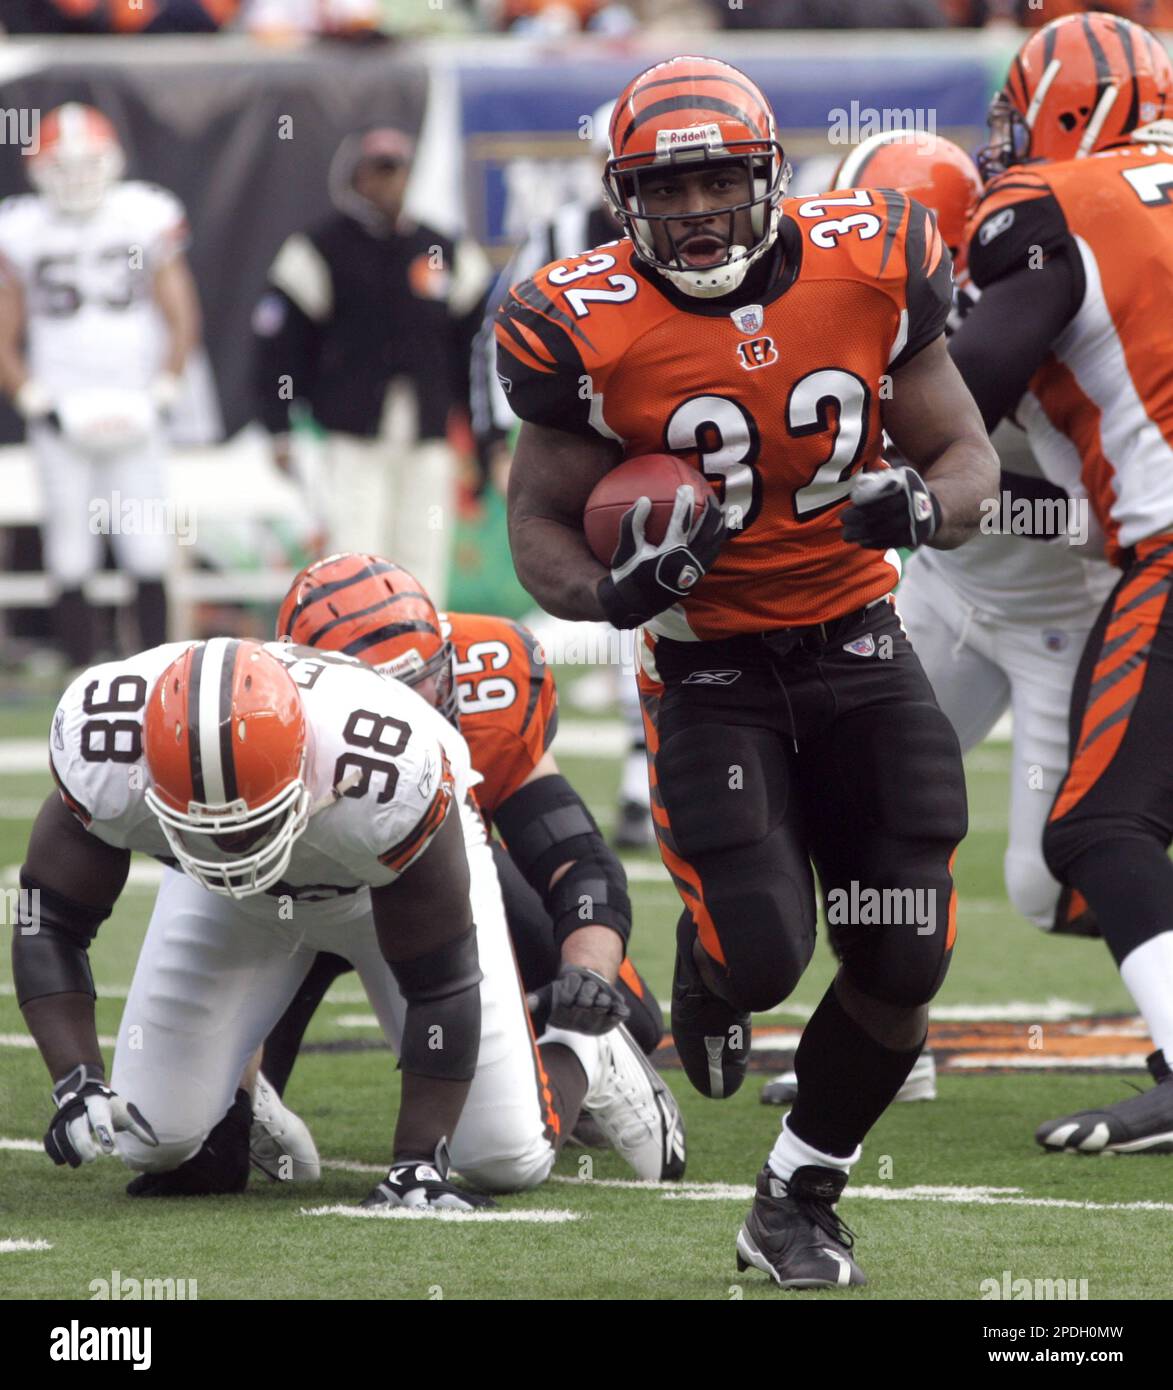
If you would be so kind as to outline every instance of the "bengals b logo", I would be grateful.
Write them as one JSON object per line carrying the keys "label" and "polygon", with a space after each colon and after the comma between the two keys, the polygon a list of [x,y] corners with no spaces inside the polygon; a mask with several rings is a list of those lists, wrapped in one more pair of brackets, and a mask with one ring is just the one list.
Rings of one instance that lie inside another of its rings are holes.
{"label": "bengals b logo", "polygon": [[737,344],[737,350],[741,365],[745,370],[754,370],[771,364],[777,361],[779,356],[771,336],[764,336]]}

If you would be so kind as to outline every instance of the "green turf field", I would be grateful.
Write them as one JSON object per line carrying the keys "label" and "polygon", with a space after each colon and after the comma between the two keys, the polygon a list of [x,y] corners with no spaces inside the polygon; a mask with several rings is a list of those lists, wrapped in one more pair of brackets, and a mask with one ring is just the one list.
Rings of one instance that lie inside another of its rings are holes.
{"label": "green turf field", "polygon": [[[245,1196],[132,1203],[122,1192],[129,1174],[112,1160],[75,1172],[53,1168],[44,1155],[3,1141],[39,1141],[49,1114],[47,1077],[35,1051],[12,1045],[23,1033],[5,948],[0,970],[0,1240],[49,1242],[51,1249],[0,1253],[0,1297],[90,1298],[90,1281],[122,1277],[196,1279],[199,1298],[922,1298],[978,1299],[983,1278],[1086,1279],[1091,1298],[1165,1298],[1173,1285],[1173,1156],[1081,1158],[1043,1154],[1032,1141],[1039,1121],[1129,1094],[1123,1074],[943,1074],[936,1103],[894,1106],[870,1135],[840,1211],[858,1235],[857,1254],[872,1284],[848,1293],[782,1294],[756,1272],[736,1275],[732,1246],[750,1186],[776,1131],[780,1113],[757,1102],[762,1074],[753,1074],[735,1099],[715,1104],[694,1094],[678,1069],[666,1072],[690,1126],[687,1182],[681,1190],[633,1189],[614,1154],[566,1150],[551,1182],[537,1192],[500,1201],[500,1214],[547,1214],[547,1220],[354,1219],[311,1209],[357,1203],[387,1157],[399,1083],[387,1051],[309,1052],[299,1060],[286,1099],[311,1125],[327,1168],[320,1186],[300,1188],[254,1178]],[[1001,880],[1008,749],[988,743],[968,759],[972,830],[955,865],[961,895],[955,963],[938,1001],[942,1007],[1022,1004],[1038,1007],[1040,1055],[1047,1056],[1047,1001],[1063,1001],[1088,1014],[1129,1014],[1129,1001],[1100,942],[1046,939],[1013,916]],[[92,953],[101,1035],[113,1036],[153,895],[131,885]],[[667,999],[677,896],[666,880],[644,867],[632,885],[637,917],[633,954],[661,999]],[[21,863],[32,810],[47,790],[48,776],[0,774],[0,866]],[[353,976],[340,980],[309,1031],[309,1042],[379,1040]],[[564,768],[605,823],[618,777],[618,761],[561,755]],[[790,1026],[820,998],[832,971],[823,948],[786,1010],[762,1022]],[[50,703],[0,708],[0,739],[40,736],[47,728]],[[1026,1036],[1033,1017],[1029,1006],[1008,1027]],[[654,866],[653,856],[634,856],[628,865]]]}

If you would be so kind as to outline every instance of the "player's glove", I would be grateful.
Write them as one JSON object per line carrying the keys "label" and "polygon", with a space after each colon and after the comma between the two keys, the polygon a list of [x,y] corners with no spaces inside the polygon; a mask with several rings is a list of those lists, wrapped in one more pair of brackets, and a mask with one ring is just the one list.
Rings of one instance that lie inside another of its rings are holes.
{"label": "player's glove", "polygon": [[465,1211],[496,1206],[489,1197],[460,1188],[448,1181],[449,1159],[446,1139],[440,1139],[433,1159],[402,1159],[392,1165],[387,1175],[361,1203],[364,1208],[387,1206],[418,1209],[431,1208]]}
{"label": "player's glove", "polygon": [[941,521],[941,506],[917,471],[907,466],[897,466],[882,471],[861,473],[855,478],[850,504],[842,514],[842,538],[866,548],[883,550],[900,547],[915,549],[929,541],[937,531]]}
{"label": "player's glove", "polygon": [[44,424],[60,432],[62,427],[53,399],[43,384],[33,378],[28,378],[17,391],[13,399],[14,408],[29,425]]}
{"label": "player's glove", "polygon": [[595,971],[580,965],[565,963],[552,983],[538,993],[549,991],[548,1010],[548,1025],[591,1035],[602,1035],[627,1020],[631,1012],[618,988]]}
{"label": "player's glove", "polygon": [[75,1168],[98,1158],[116,1154],[115,1133],[127,1132],[151,1147],[158,1146],[158,1140],[151,1126],[136,1107],[122,1099],[107,1086],[101,1076],[81,1064],[53,1086],[53,1097],[59,1109],[44,1138],[44,1147],[49,1157],[59,1166],[67,1163]]}
{"label": "player's glove", "polygon": [[708,497],[701,516],[690,526],[694,503],[694,489],[687,483],[677,488],[675,505],[663,540],[657,545],[647,540],[643,531],[652,506],[649,498],[641,496],[621,519],[619,542],[611,560],[611,572],[598,583],[597,594],[607,620],[617,628],[634,629],[688,595],[713,564],[728,534],[721,509],[713,497]]}

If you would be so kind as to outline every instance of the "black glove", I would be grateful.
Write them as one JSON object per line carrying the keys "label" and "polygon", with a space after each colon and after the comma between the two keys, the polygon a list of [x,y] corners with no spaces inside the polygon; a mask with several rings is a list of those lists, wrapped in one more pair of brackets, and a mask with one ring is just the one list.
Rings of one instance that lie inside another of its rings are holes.
{"label": "black glove", "polygon": [[641,497],[621,518],[619,542],[611,560],[611,573],[600,581],[596,592],[607,619],[617,628],[634,629],[688,595],[712,566],[728,534],[720,506],[710,495],[700,518],[688,526],[694,503],[694,489],[687,483],[677,488],[675,505],[663,540],[657,546],[646,539],[643,531],[652,506],[648,497]]}
{"label": "black glove", "polygon": [[[584,966],[564,963],[554,981],[539,992],[548,1007],[548,1025],[591,1035],[604,1034],[628,1019],[630,1011],[620,991],[600,974]],[[532,994],[527,1001],[540,1002]]]}
{"label": "black glove", "polygon": [[127,1131],[151,1147],[157,1146],[158,1140],[152,1128],[136,1107],[126,1102],[105,1085],[104,1079],[82,1064],[53,1086],[53,1097],[59,1109],[44,1137],[44,1147],[49,1157],[59,1166],[67,1163],[74,1168],[103,1156],[116,1154],[115,1132]]}
{"label": "black glove", "polygon": [[842,538],[866,548],[883,550],[901,547],[916,549],[932,538],[941,523],[941,506],[917,471],[907,466],[898,466],[881,471],[863,472],[856,477],[849,506],[842,513]]}
{"label": "black glove", "polygon": [[449,1159],[446,1139],[441,1139],[432,1159],[402,1159],[392,1164],[387,1175],[361,1203],[364,1208],[387,1206],[417,1209],[433,1208],[463,1211],[492,1207],[496,1205],[489,1197],[460,1188],[448,1181]]}

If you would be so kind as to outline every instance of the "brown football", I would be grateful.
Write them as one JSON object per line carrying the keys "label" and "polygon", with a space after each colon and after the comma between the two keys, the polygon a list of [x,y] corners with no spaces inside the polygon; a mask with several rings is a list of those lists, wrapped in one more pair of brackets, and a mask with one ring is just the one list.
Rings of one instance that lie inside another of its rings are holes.
{"label": "brown football", "polygon": [[676,456],[668,454],[654,454],[629,459],[612,470],[593,488],[584,511],[584,532],[592,553],[608,567],[618,544],[621,518],[640,497],[648,497],[653,505],[645,526],[645,537],[654,543],[661,541],[665,535],[675,503],[676,491],[681,484],[691,484],[694,489],[694,520],[700,516],[707,496],[714,495],[708,481],[698,469]]}

